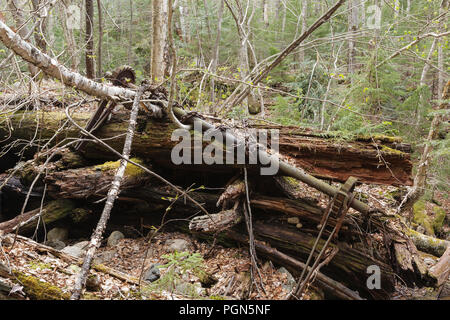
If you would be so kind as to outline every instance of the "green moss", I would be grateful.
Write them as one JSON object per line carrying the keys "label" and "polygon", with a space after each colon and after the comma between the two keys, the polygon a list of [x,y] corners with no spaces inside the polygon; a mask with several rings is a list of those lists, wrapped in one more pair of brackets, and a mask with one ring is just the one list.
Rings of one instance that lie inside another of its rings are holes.
{"label": "green moss", "polygon": [[13,272],[18,281],[22,284],[24,288],[24,292],[32,299],[37,300],[69,300],[71,296],[67,293],[64,293],[61,289],[48,283],[40,281],[37,277],[29,276],[20,272]]}
{"label": "green moss", "polygon": [[423,200],[419,200],[414,204],[413,209],[414,216],[413,221],[418,224],[424,227],[428,235],[433,236],[435,235],[432,223],[432,221],[428,215],[427,214],[425,208],[425,201]]}
{"label": "green moss", "polygon": [[50,264],[41,262],[42,261],[34,260],[28,263],[29,268],[33,270],[43,270],[50,269],[52,268]]}
{"label": "green moss", "polygon": [[386,146],[384,145],[382,145],[381,148],[382,151],[389,154],[403,155],[407,155],[405,153],[399,150],[394,149]]}
{"label": "green moss", "polygon": [[[145,174],[144,170],[132,164],[128,163],[125,172],[125,176],[132,177],[137,177]],[[104,171],[117,170],[120,165],[120,160],[116,161],[112,161],[106,162],[100,165],[95,166],[95,169],[100,169],[98,170]],[[144,163],[141,159],[135,158],[131,158],[130,160],[139,164],[143,165]]]}
{"label": "green moss", "polygon": [[438,206],[434,206],[433,211],[434,215],[433,224],[433,228],[435,232],[440,232],[443,226],[446,215],[446,213],[444,209]]}
{"label": "green moss", "polygon": [[209,299],[212,300],[226,300],[226,298],[222,296],[216,295],[213,295],[209,296]]}
{"label": "green moss", "polygon": [[403,141],[401,137],[397,137],[384,135],[383,134],[379,134],[377,135],[373,135],[372,137],[375,141],[378,140],[382,141],[383,142],[396,143],[400,143]]}

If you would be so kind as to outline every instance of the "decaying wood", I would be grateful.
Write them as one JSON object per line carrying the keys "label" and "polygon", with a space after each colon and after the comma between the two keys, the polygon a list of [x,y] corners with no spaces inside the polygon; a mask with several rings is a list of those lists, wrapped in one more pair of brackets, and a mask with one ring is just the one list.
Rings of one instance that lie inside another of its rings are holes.
{"label": "decaying wood", "polygon": [[[299,275],[300,271],[305,268],[305,264],[283,253],[278,250],[267,245],[260,241],[255,241],[255,247],[259,254],[273,261],[277,261],[278,264],[282,265],[292,272],[295,275]],[[319,271],[316,276],[319,287],[323,289],[329,294],[344,300],[362,300],[358,293],[351,290],[344,286],[340,283],[326,276]],[[244,245],[248,245],[248,240],[246,236],[233,231],[228,231],[227,236],[234,240],[238,241]]]}
{"label": "decaying wood", "polygon": [[29,275],[19,271],[15,270],[11,270],[11,272],[3,272],[0,267],[0,276],[4,278],[8,278],[15,283],[23,287],[23,291],[30,299],[37,300],[67,300],[70,298],[69,294],[64,292],[58,287],[51,285],[46,282],[42,282],[37,276]]}
{"label": "decaying wood", "polygon": [[[44,181],[49,186],[48,191],[50,196],[58,198],[86,199],[90,197],[101,197],[105,196],[113,181],[115,172],[119,166],[119,161],[109,162],[100,165],[75,169],[70,169],[62,171],[51,171],[45,176]],[[139,186],[148,182],[151,178],[144,171],[131,164],[128,163],[122,183],[122,190]]]}
{"label": "decaying wood", "polygon": [[[297,165],[313,175],[342,182],[350,175],[354,176],[363,182],[402,185],[410,185],[411,162],[409,153],[391,149],[392,143],[380,140],[376,143],[365,141],[354,141],[336,142],[332,138],[313,138],[282,132],[280,134],[280,153],[288,156]],[[143,115],[138,118],[137,130],[133,144],[133,151],[136,156],[162,166],[187,170],[214,171],[231,171],[236,166],[224,165],[213,165],[209,166],[189,165],[174,166],[169,160],[172,149],[179,141],[171,141],[171,133],[177,128],[175,124],[165,121],[149,119]],[[0,138],[10,138],[2,142],[3,145],[18,139],[32,140],[38,123],[40,140],[44,141],[51,138],[60,127],[66,118],[63,112],[18,112],[8,115],[8,121],[0,122]],[[96,136],[118,151],[123,146],[127,115],[124,111],[113,116],[110,121],[97,130]],[[102,147],[94,143],[87,143],[84,148],[83,153],[86,158],[110,160],[117,158]],[[67,138],[79,138],[79,131],[72,126],[67,126],[54,140],[55,144]],[[72,118],[81,126],[85,126],[91,117],[90,113],[77,112]],[[380,160],[384,159],[385,163]]]}
{"label": "decaying wood", "polygon": [[444,253],[440,258],[437,264],[430,268],[430,274],[432,274],[437,280],[437,286],[441,286],[448,279],[450,272],[450,247],[449,245]]}
{"label": "decaying wood", "polygon": [[11,220],[0,223],[0,228],[5,234],[14,231],[18,226],[21,233],[27,233],[36,229],[38,222],[42,225],[42,223],[49,225],[70,215],[74,212],[75,207],[75,203],[69,199],[53,200],[47,204],[41,209],[39,208],[17,216]]}
{"label": "decaying wood", "polygon": [[189,229],[193,232],[199,232],[212,233],[224,230],[232,227],[238,223],[242,220],[242,213],[235,209],[228,209],[215,214],[194,217],[189,224]]}
{"label": "decaying wood", "polygon": [[417,248],[421,251],[431,254],[438,257],[442,256],[446,250],[450,247],[450,242],[445,240],[440,239],[425,235],[411,229],[404,230],[405,232],[414,243]]}

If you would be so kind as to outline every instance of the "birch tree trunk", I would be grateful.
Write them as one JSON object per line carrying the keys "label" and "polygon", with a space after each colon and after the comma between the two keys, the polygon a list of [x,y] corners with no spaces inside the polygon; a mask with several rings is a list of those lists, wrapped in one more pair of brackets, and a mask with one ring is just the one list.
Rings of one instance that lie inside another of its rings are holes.
{"label": "birch tree trunk", "polygon": [[178,7],[179,11],[180,22],[180,26],[182,34],[183,40],[186,44],[190,42],[190,30],[189,25],[186,21],[186,19],[189,15],[189,11],[187,6],[185,3],[186,0],[179,0],[178,3],[179,3]]}
{"label": "birch tree trunk", "polygon": [[79,70],[80,60],[79,55],[77,52],[77,48],[75,39],[72,27],[74,26],[69,25],[69,21],[68,8],[70,4],[71,6],[72,1],[68,1],[67,4],[63,2],[61,4],[61,21],[65,39],[66,39],[66,46],[67,50],[71,56],[70,55],[71,63],[71,68],[74,72]]}
{"label": "birch tree trunk", "polygon": [[76,88],[90,95],[111,100],[116,99],[120,96],[126,99],[133,99],[135,95],[135,92],[131,90],[114,86],[108,86],[94,81],[82,76],[78,73],[72,71],[62,65],[57,61],[46,54],[42,53],[34,46],[30,43],[24,40],[15,33],[2,21],[0,21],[0,41],[7,47],[12,50],[26,61],[40,68],[43,72],[52,77],[59,80],[68,86]]}
{"label": "birch tree trunk", "polygon": [[152,25],[152,43],[151,66],[151,78],[154,83],[159,83],[163,81],[167,64],[164,58],[164,53],[167,42],[167,27],[168,5],[168,0],[153,0]]}
{"label": "birch tree trunk", "polygon": [[86,75],[90,80],[95,78],[94,46],[93,27],[94,19],[94,15],[93,0],[85,0],[85,11],[86,9],[85,15],[86,23],[85,36],[86,46],[85,57],[86,71]]}

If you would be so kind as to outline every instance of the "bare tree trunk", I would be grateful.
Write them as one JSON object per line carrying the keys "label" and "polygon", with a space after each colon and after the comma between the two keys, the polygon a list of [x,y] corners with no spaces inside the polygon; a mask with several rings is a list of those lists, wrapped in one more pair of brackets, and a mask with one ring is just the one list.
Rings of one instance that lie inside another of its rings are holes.
{"label": "bare tree trunk", "polygon": [[[301,20],[302,29],[302,33],[304,33],[306,31],[307,27],[307,19],[308,1],[306,0],[302,0]],[[303,49],[301,49],[299,53],[299,61],[300,63],[304,62],[305,56],[305,50]]]}
{"label": "bare tree trunk", "polygon": [[357,8],[357,1],[353,0],[348,1],[348,30],[350,34],[348,43],[349,45],[348,50],[349,48],[348,55],[348,73],[354,73],[355,65],[355,58],[356,54],[355,45],[355,35],[358,23],[357,22],[358,13]]}
{"label": "bare tree trunk", "polygon": [[98,16],[98,34],[97,63],[97,78],[101,78],[103,74],[102,67],[102,51],[103,31],[103,20],[102,15],[101,0],[97,0]]}
{"label": "bare tree trunk", "polygon": [[269,26],[269,5],[268,0],[262,0],[263,17],[263,21],[266,28]]}
{"label": "bare tree trunk", "polygon": [[[219,50],[221,34],[222,22],[223,13],[224,5],[224,0],[221,0],[220,3],[218,11],[218,12],[217,34],[215,44],[213,49],[212,60],[211,71],[213,74],[216,73],[219,60]],[[211,79],[211,102],[213,103],[210,108],[209,112],[211,113],[213,112],[212,108],[214,105],[216,99],[215,92],[215,81],[213,76]]]}
{"label": "bare tree trunk", "polygon": [[207,0],[203,0],[203,2],[205,13],[205,17],[208,34],[208,37],[211,44],[212,41],[212,34],[210,22],[209,15],[209,11],[208,7]]}
{"label": "bare tree trunk", "polygon": [[127,56],[128,65],[132,65],[132,47],[133,41],[132,43],[133,27],[133,0],[129,0],[130,12],[129,31],[129,40]]}
{"label": "bare tree trunk", "polygon": [[164,58],[164,53],[167,41],[167,26],[168,4],[168,0],[153,0],[152,24],[152,28],[153,32],[152,37],[152,44],[151,67],[151,78],[154,83],[159,83],[164,80],[165,72],[167,64]]}
{"label": "bare tree trunk", "polygon": [[189,24],[187,24],[186,19],[187,17],[188,19],[189,12],[188,7],[185,3],[186,0],[178,0],[179,4],[178,6],[179,10],[180,24],[183,40],[186,44],[190,42],[190,31]]}
{"label": "bare tree trunk", "polygon": [[[439,67],[438,76],[438,91],[439,93],[443,92],[444,88],[445,80],[445,75],[443,71],[441,70],[444,70],[444,54],[443,50],[444,44],[445,43],[444,39],[439,39],[437,44],[438,48],[438,69]],[[448,8],[449,3],[448,0],[442,0],[441,6],[440,9],[440,14],[443,14]],[[439,25],[439,30],[442,31],[444,30],[444,20],[442,19]]]}
{"label": "bare tree trunk", "polygon": [[[22,38],[26,38],[29,32],[26,22],[23,15],[22,10],[24,3],[21,3],[20,0],[9,0],[8,5],[10,9],[16,25],[17,32]],[[28,67],[30,73],[33,77],[37,74],[38,70],[35,66],[29,64]]]}
{"label": "bare tree trunk", "polygon": [[[267,66],[262,70],[256,74],[254,74],[251,80],[255,86],[256,85],[259,84],[262,80],[266,78],[270,71],[278,65],[312,33],[324,23],[327,22],[334,13],[340,7],[344,4],[346,0],[338,0],[330,9],[319,18],[306,30],[288,46]],[[244,100],[248,95],[251,91],[251,87],[247,86],[242,90],[242,86],[238,86],[235,90],[227,99],[223,104],[221,109],[227,110],[238,104]]]}
{"label": "bare tree trunk", "polygon": [[86,22],[85,37],[86,45],[85,58],[86,70],[86,74],[87,78],[91,79],[95,79],[95,71],[94,48],[94,42],[93,31],[94,15],[93,0],[85,0],[85,7],[86,12],[85,16]]}
{"label": "bare tree trunk", "polygon": [[66,49],[71,58],[71,70],[78,72],[80,63],[80,58],[78,53],[75,39],[72,27],[73,26],[69,25],[68,7],[71,3],[65,4],[63,1],[61,7],[62,10],[61,15],[62,15],[61,20],[64,33],[66,41]]}
{"label": "bare tree trunk", "polygon": [[[45,32],[46,34],[47,24],[46,20],[42,20],[40,24],[36,26],[34,33],[35,42],[37,47],[44,53],[48,52],[47,51],[47,45],[44,36]],[[41,4],[41,0],[32,0],[32,4],[33,8],[36,12],[37,17],[36,21],[40,18],[41,14],[41,10],[44,8],[40,8]]]}

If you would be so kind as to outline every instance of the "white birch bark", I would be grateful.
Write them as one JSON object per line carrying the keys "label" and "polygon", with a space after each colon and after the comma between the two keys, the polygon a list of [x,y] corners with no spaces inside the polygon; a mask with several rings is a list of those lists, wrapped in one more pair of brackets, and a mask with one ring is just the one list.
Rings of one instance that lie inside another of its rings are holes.
{"label": "white birch bark", "polygon": [[77,89],[83,91],[88,94],[102,98],[111,99],[116,99],[120,97],[127,99],[131,99],[135,97],[135,92],[129,89],[105,85],[86,78],[77,73],[70,70],[48,55],[41,52],[32,44],[24,40],[17,34],[12,31],[4,22],[0,21],[0,41],[7,47],[12,50],[26,61],[41,69],[45,73],[50,76],[61,81],[66,85]]}

